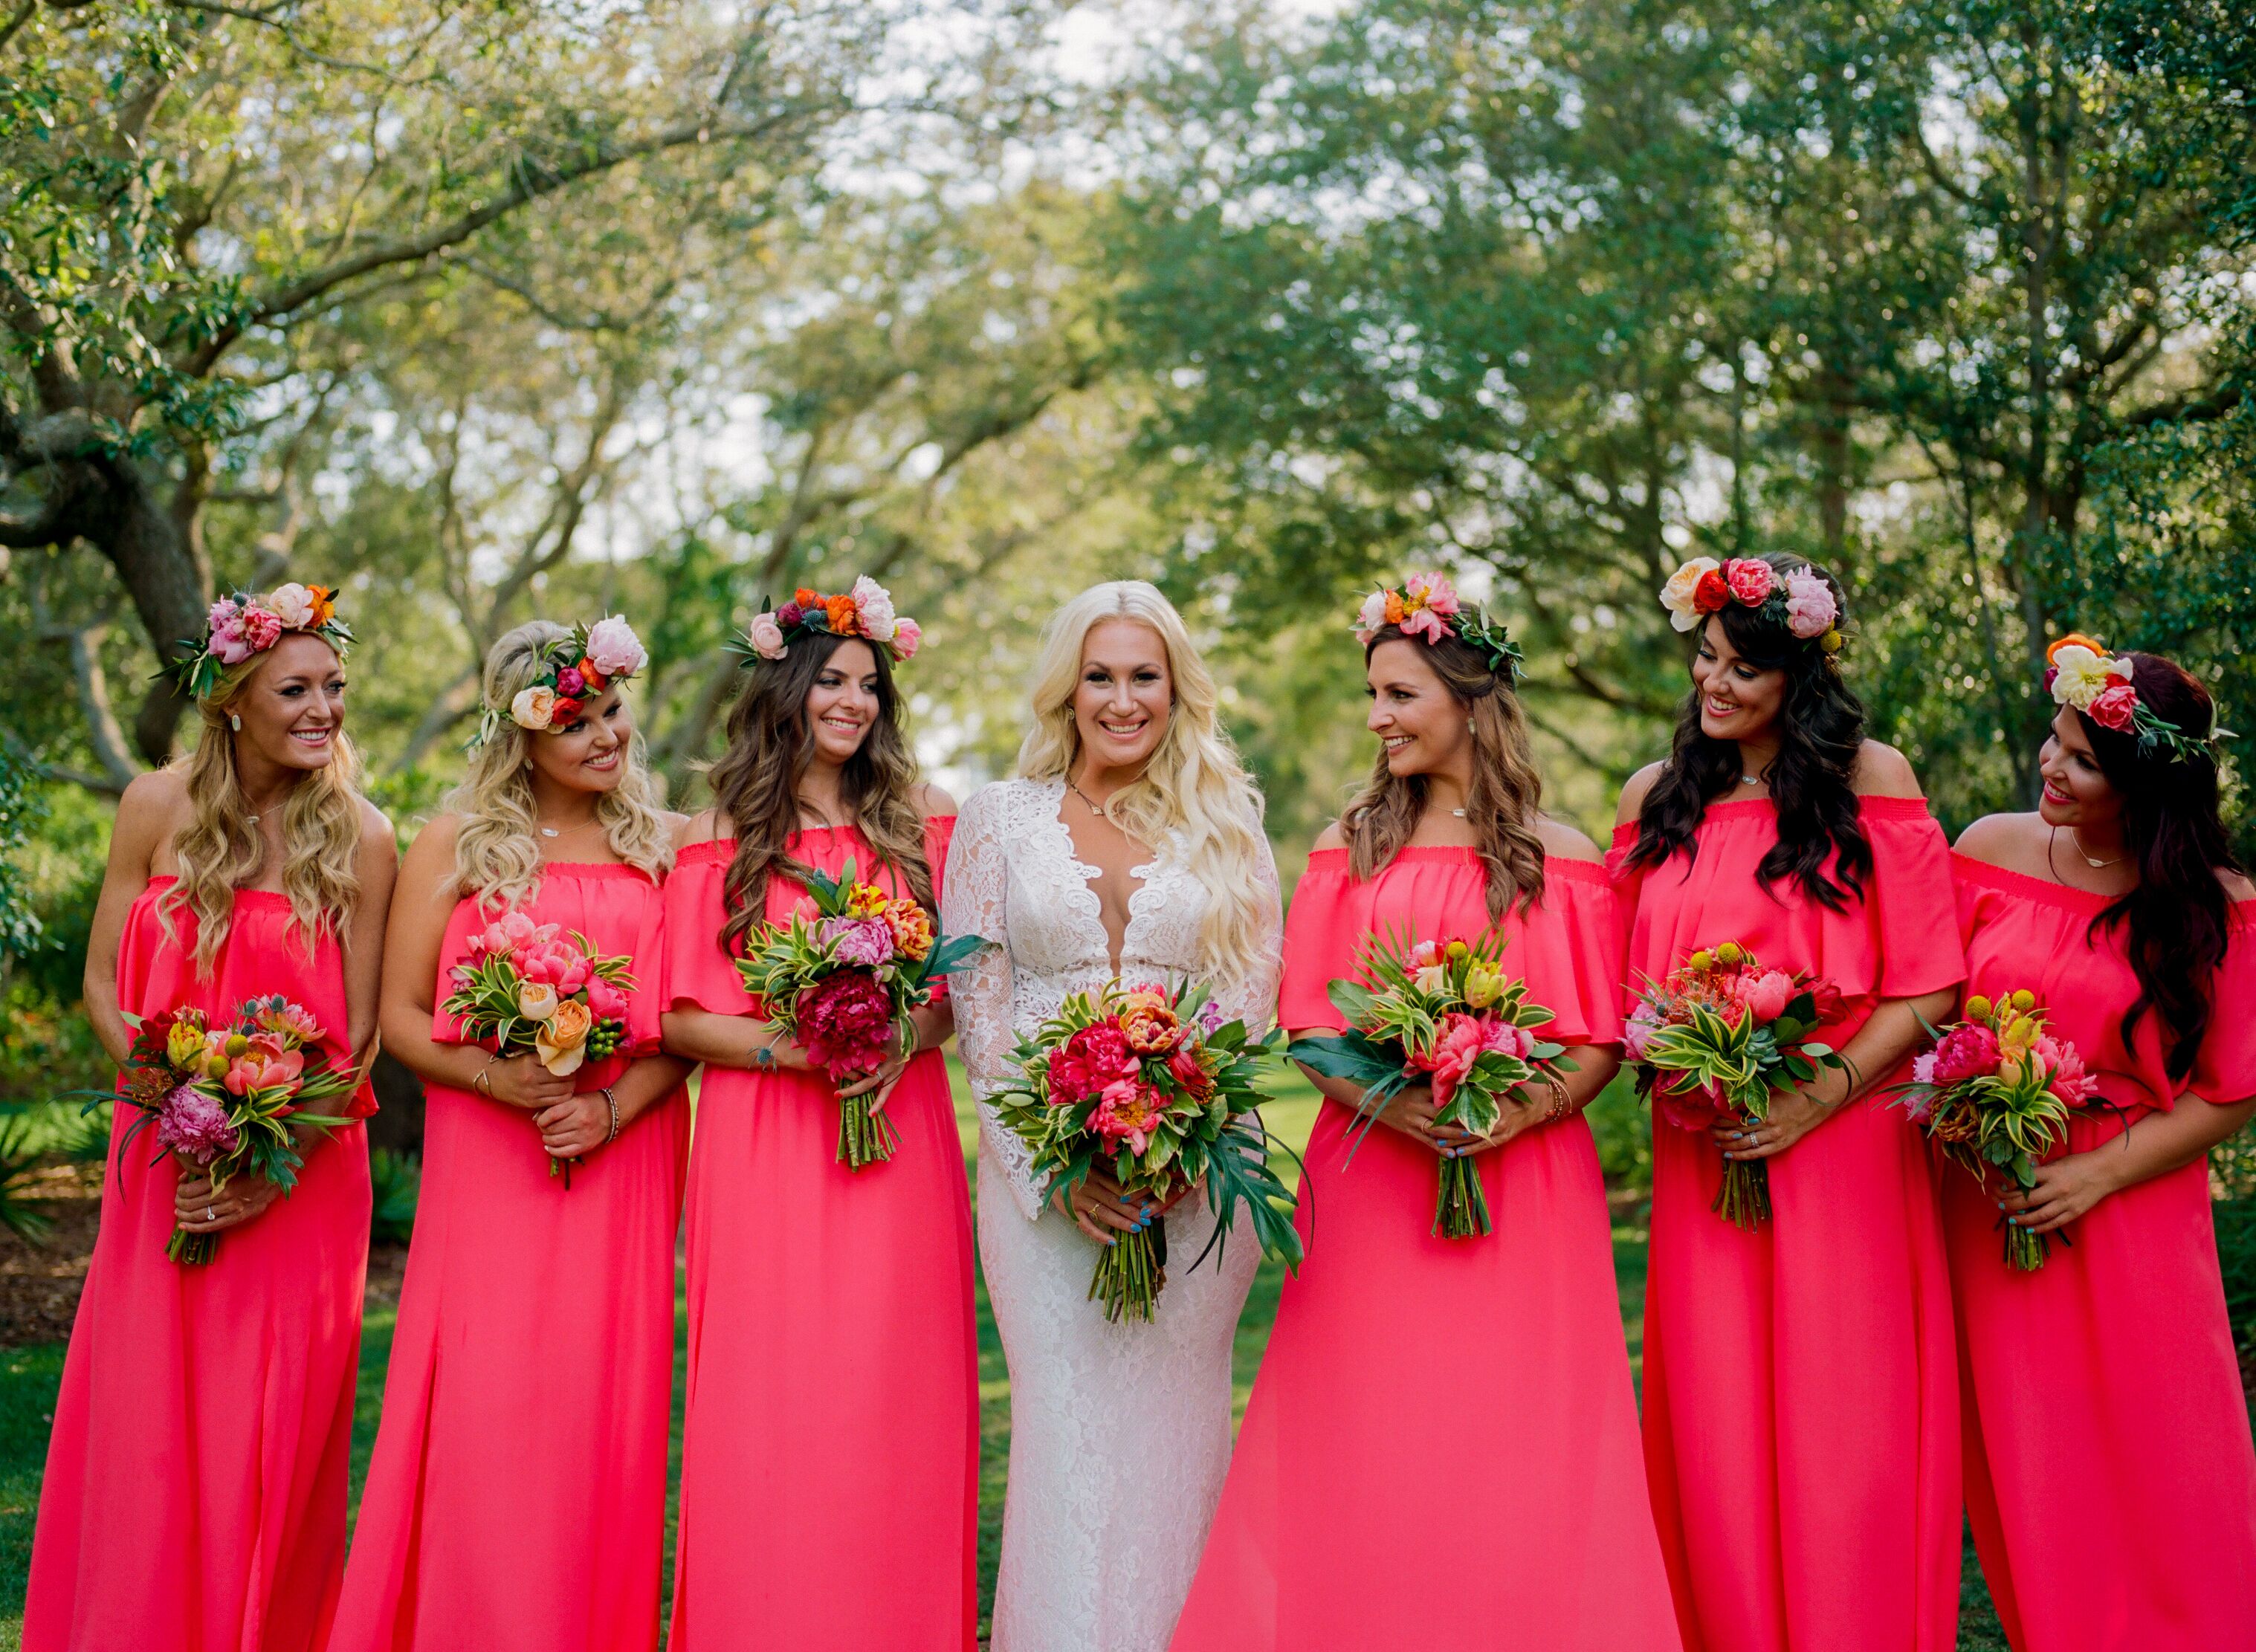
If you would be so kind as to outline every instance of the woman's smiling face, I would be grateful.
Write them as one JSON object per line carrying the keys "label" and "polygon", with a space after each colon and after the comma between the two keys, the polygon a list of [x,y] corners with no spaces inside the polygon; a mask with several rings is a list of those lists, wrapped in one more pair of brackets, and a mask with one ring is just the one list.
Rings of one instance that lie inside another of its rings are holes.
{"label": "woman's smiling face", "polygon": [[1397,636],[1371,649],[1367,666],[1367,690],[1372,703],[1365,726],[1381,740],[1389,774],[1398,777],[1437,772],[1468,760],[1473,738],[1467,712],[1434,668],[1423,643]]}
{"label": "woman's smiling face", "polygon": [[228,709],[242,724],[233,734],[236,742],[281,770],[312,770],[331,763],[344,715],[346,683],[343,665],[328,643],[309,633],[286,633],[264,657]]}
{"label": "woman's smiling face", "polygon": [[1737,742],[1759,737],[1771,728],[1780,714],[1786,693],[1787,673],[1783,668],[1759,666],[1737,655],[1720,617],[1711,615],[1703,625],[1690,673],[1698,695],[1702,732],[1711,739]]}
{"label": "woman's smiling face", "polygon": [[851,638],[839,644],[829,655],[810,686],[806,701],[808,734],[816,759],[835,766],[847,763],[859,751],[882,712],[877,657],[869,642]]}
{"label": "woman's smiling face", "polygon": [[2048,825],[2057,827],[2093,829],[2117,825],[2122,814],[2122,796],[2101,769],[2079,714],[2065,705],[2058,710],[2041,752],[2040,770],[2043,782],[2038,813]]}
{"label": "woman's smiling face", "polygon": [[1156,629],[1140,621],[1115,618],[1092,625],[1083,640],[1080,676],[1072,707],[1083,753],[1095,770],[1139,770],[1155,753],[1167,731],[1173,707],[1174,688],[1165,643]]}
{"label": "woman's smiling face", "polygon": [[585,704],[581,716],[565,728],[532,736],[527,745],[535,770],[560,787],[577,791],[603,793],[613,791],[625,776],[630,742],[634,727],[632,714],[620,686],[615,684]]}

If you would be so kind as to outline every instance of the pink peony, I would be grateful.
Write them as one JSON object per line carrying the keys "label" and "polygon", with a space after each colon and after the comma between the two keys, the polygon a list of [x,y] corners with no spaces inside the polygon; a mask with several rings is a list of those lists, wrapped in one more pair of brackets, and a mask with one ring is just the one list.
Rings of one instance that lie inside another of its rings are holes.
{"label": "pink peony", "polygon": [[1437,572],[1416,572],[1406,575],[1403,592],[1408,604],[1418,605],[1442,615],[1452,615],[1460,611],[1460,601],[1452,584],[1445,575]]}
{"label": "pink peony", "polygon": [[587,984],[587,1003],[591,1013],[599,1019],[616,1021],[624,1019],[630,996],[624,990],[600,976],[592,974]]}
{"label": "pink peony", "polygon": [[181,1085],[166,1094],[159,1105],[157,1126],[159,1145],[205,1167],[236,1149],[240,1137],[222,1102],[189,1086]]}
{"label": "pink peony", "polygon": [[1760,607],[1769,597],[1776,583],[1776,575],[1768,564],[1754,559],[1733,559],[1723,565],[1724,578],[1732,597],[1741,604],[1750,607]]}
{"label": "pink peony", "polygon": [[294,1085],[302,1072],[305,1057],[297,1051],[284,1051],[270,1035],[259,1035],[250,1039],[251,1048],[232,1060],[222,1082],[231,1094],[241,1096],[254,1089],[286,1088]]}
{"label": "pink peony", "polygon": [[1771,970],[1758,975],[1742,976],[1740,989],[1742,1000],[1756,1020],[1766,1023],[1775,1020],[1783,1014],[1794,992],[1792,977],[1784,972]]}
{"label": "pink peony", "polygon": [[1049,1053],[1049,1074],[1053,1101],[1063,1104],[1081,1102],[1117,1081],[1135,1077],[1139,1065],[1120,1027],[1110,1022],[1101,1022],[1077,1030],[1063,1047]]}
{"label": "pink peony", "polygon": [[1646,1057],[1651,1038],[1666,1023],[1652,1004],[1641,1002],[1632,1013],[1625,1026],[1625,1044],[1627,1053],[1632,1060],[1642,1060]]}
{"label": "pink peony", "polygon": [[1124,1078],[1105,1086],[1102,1093],[1102,1100],[1089,1119],[1090,1128],[1111,1143],[1125,1142],[1132,1152],[1139,1156],[1148,1149],[1151,1135],[1164,1116],[1167,1099],[1151,1085]]}
{"label": "pink peony", "polygon": [[871,975],[857,970],[839,971],[814,984],[800,999],[797,1016],[800,1041],[813,1063],[833,1072],[864,1072],[883,1065],[894,1045],[893,1009],[889,995]]}
{"label": "pink peony", "polygon": [[1484,1022],[1484,1051],[1502,1053],[1517,1059],[1525,1060],[1530,1058],[1535,1041],[1534,1037],[1527,1029],[1509,1022],[1498,1019]]}
{"label": "pink peony", "polygon": [[1947,1087],[1970,1079],[1995,1074],[2000,1063],[2000,1050],[1997,1036],[1986,1026],[1971,1023],[1949,1032],[1936,1046],[1931,1082]]}
{"label": "pink peony", "polygon": [[921,627],[913,619],[903,618],[897,622],[893,640],[894,646],[901,660],[905,662],[913,657],[921,644]]}
{"label": "pink peony", "polygon": [[1811,569],[1806,566],[1786,573],[1784,581],[1787,593],[1787,622],[1792,635],[1805,640],[1821,636],[1834,626],[1838,615],[1838,606],[1829,585]]}
{"label": "pink peony", "polygon": [[590,628],[585,651],[586,660],[606,678],[632,675],[643,669],[648,659],[647,652],[628,622],[622,616],[607,616]]}
{"label": "pink peony", "polygon": [[575,945],[553,940],[544,943],[528,943],[518,952],[515,960],[518,972],[525,981],[552,986],[560,996],[571,996],[587,985],[593,971],[586,953]]}
{"label": "pink peony", "polygon": [[511,911],[489,924],[483,934],[484,949],[490,953],[506,953],[530,940],[535,932],[535,925],[529,917],[519,911]]}
{"label": "pink peony", "polygon": [[575,699],[583,699],[588,692],[587,678],[575,667],[568,666],[560,671],[555,686],[560,696]]}
{"label": "pink peony", "polygon": [[239,622],[242,636],[252,653],[264,651],[274,646],[279,640],[284,629],[280,617],[265,608],[254,606],[243,609]]}
{"label": "pink peony", "polygon": [[874,968],[892,960],[896,952],[892,926],[882,917],[840,917],[826,918],[818,928],[818,939],[834,947],[834,956],[844,964]]}
{"label": "pink peony", "polygon": [[1431,1072],[1433,1093],[1437,1107],[1448,1105],[1456,1089],[1489,1047],[1484,1028],[1474,1017],[1454,1010],[1442,1016],[1432,1048],[1413,1058],[1413,1065]]}
{"label": "pink peony", "polygon": [[282,1000],[272,1000],[264,1004],[254,1015],[254,1023],[263,1031],[278,1036],[293,1044],[309,1044],[316,1041],[322,1036],[320,1024],[311,1013],[302,1006]]}
{"label": "pink peony", "polygon": [[1914,1058],[1913,1064],[1913,1076],[1914,1082],[1924,1085],[1934,1084],[1936,1061],[1935,1052],[1930,1051]]}
{"label": "pink peony", "polygon": [[2134,728],[2137,700],[2134,688],[2131,685],[2119,683],[2096,696],[2085,711],[2093,721],[2111,730],[2127,733]]}
{"label": "pink peony", "polygon": [[2087,1072],[2079,1052],[2072,1044],[2065,1044],[2047,1035],[2037,1039],[2034,1051],[2052,1072],[2047,1086],[2068,1106],[2081,1107],[2098,1093],[2097,1079]]}

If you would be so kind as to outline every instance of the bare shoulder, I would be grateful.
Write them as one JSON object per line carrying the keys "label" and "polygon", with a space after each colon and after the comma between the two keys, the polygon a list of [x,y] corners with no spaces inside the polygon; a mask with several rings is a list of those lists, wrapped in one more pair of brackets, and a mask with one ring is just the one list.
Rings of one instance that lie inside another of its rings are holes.
{"label": "bare shoulder", "polygon": [[118,830],[151,830],[161,825],[176,812],[187,807],[187,791],[185,773],[170,766],[137,775],[128,783],[120,798],[116,824]]}
{"label": "bare shoulder", "polygon": [[372,801],[363,798],[360,802],[361,831],[360,853],[364,859],[372,857],[386,863],[395,863],[398,858],[398,840],[392,820]]}
{"label": "bare shoulder", "polygon": [[1313,850],[1338,849],[1347,847],[1347,843],[1340,822],[1335,821],[1324,828],[1313,844]]}
{"label": "bare shoulder", "polygon": [[1626,824],[1637,819],[1652,788],[1666,767],[1665,760],[1649,763],[1634,773],[1625,784],[1620,795],[1616,818],[1616,825]]}
{"label": "bare shoulder", "polygon": [[459,815],[451,812],[440,814],[422,827],[410,845],[403,865],[408,872],[427,876],[441,871],[451,873],[462,821]]}
{"label": "bare shoulder", "polygon": [[1538,815],[1537,830],[1547,855],[1554,858],[1597,862],[1603,858],[1594,840],[1575,826],[1546,815]]}
{"label": "bare shoulder", "polygon": [[1920,783],[1908,760],[1898,749],[1878,741],[1865,740],[1858,751],[1851,777],[1853,791],[1860,796],[1916,798],[1923,796]]}
{"label": "bare shoulder", "polygon": [[2040,817],[2034,813],[1995,813],[1978,819],[1962,832],[1954,845],[1955,851],[1970,859],[2013,869],[2023,869],[2037,854],[2046,831]]}
{"label": "bare shoulder", "polygon": [[666,825],[670,837],[678,843],[682,834],[690,826],[693,817],[678,812],[664,810],[659,810],[658,813]]}
{"label": "bare shoulder", "polygon": [[698,843],[711,840],[719,836],[720,815],[716,809],[708,808],[688,816],[668,814],[666,818],[673,830],[673,846],[677,850]]}
{"label": "bare shoulder", "polygon": [[954,816],[959,812],[959,805],[951,794],[942,787],[930,783],[920,783],[916,788],[914,800],[920,814],[927,817]]}
{"label": "bare shoulder", "polygon": [[2230,899],[2235,902],[2244,902],[2256,899],[2256,883],[2241,873],[2226,869],[2220,869],[2218,875]]}

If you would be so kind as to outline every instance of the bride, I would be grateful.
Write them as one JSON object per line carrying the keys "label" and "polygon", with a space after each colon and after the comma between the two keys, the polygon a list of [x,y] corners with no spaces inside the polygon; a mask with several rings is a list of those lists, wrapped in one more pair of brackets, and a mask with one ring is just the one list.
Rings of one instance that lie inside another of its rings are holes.
{"label": "bride", "polygon": [[1197,1258],[1215,1224],[1201,1194],[1165,1213],[1097,1172],[1069,1197],[1050,1198],[1030,1179],[1027,1149],[998,1122],[984,1098],[1016,1077],[1011,1051],[1072,993],[1107,981],[1205,980],[1224,1011],[1260,1033],[1272,1023],[1281,939],[1278,882],[1255,789],[1216,723],[1216,689],[1174,607],[1149,583],[1116,580],[1090,587],[1065,605],[1046,631],[1018,778],[983,787],[962,809],[943,887],[944,930],[990,943],[950,976],[962,1053],[980,1106],[978,1244],[1012,1384],[1012,1445],[992,1634],[993,1652],[1162,1652],[1186,1597],[1224,1478],[1230,1445],[1232,1341],[1258,1255],[1243,1224],[1215,1257],[1170,1272],[1153,1323],[1109,1323],[1088,1295],[1095,1245],[1146,1223],[1166,1221],[1172,1257]]}

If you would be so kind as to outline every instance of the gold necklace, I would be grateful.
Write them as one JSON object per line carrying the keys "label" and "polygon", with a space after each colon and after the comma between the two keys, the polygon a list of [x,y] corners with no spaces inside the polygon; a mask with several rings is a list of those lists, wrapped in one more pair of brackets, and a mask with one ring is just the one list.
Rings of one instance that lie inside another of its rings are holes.
{"label": "gold necklace", "polygon": [[2119,864],[2126,857],[2119,855],[2111,860],[2103,860],[2093,857],[2082,843],[2080,836],[2072,826],[2069,829],[2072,843],[2089,867],[2094,869],[2100,869]]}
{"label": "gold necklace", "polygon": [[575,825],[561,828],[553,827],[536,822],[537,829],[541,836],[552,840],[585,829],[589,826],[597,824],[596,819],[592,817]]}
{"label": "gold necklace", "polygon": [[1095,816],[1113,824],[1107,804],[1100,804],[1091,798],[1075,783],[1068,778],[1068,786],[1081,799]]}

